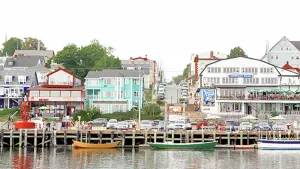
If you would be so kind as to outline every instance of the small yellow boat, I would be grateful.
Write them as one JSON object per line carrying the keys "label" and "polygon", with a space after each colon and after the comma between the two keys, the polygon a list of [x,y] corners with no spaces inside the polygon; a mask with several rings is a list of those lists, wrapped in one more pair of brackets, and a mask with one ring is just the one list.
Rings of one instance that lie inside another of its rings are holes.
{"label": "small yellow boat", "polygon": [[116,148],[120,142],[121,141],[105,144],[98,144],[84,143],[73,140],[73,145],[71,145],[75,148],[80,148],[95,149],[105,149]]}

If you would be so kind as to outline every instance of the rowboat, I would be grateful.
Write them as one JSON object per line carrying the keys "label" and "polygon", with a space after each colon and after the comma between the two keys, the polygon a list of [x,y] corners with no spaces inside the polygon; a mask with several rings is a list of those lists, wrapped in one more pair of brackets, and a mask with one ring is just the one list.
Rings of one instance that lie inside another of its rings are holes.
{"label": "rowboat", "polygon": [[203,142],[191,143],[167,143],[169,142],[163,143],[148,143],[152,148],[165,149],[212,149],[216,146],[217,142],[215,141],[213,142],[207,142],[201,143]]}
{"label": "rowboat", "polygon": [[121,142],[118,142],[120,141],[106,144],[98,144],[84,143],[73,140],[73,145],[71,145],[75,148],[83,148],[98,149],[103,149],[116,148],[116,146]]}
{"label": "rowboat", "polygon": [[271,150],[300,150],[300,140],[268,140],[260,139],[257,141],[258,145],[258,149]]}

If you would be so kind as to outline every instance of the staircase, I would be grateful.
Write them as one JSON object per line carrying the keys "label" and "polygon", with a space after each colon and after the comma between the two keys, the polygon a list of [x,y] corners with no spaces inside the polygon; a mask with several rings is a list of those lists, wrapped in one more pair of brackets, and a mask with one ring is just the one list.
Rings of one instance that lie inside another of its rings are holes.
{"label": "staircase", "polygon": [[204,118],[204,116],[202,112],[188,111],[187,111],[182,115],[184,115],[189,119],[191,119],[189,120],[193,123],[196,123]]}
{"label": "staircase", "polygon": [[249,103],[247,104],[252,108],[251,111],[254,110],[255,112],[255,113],[254,115],[252,111],[252,115],[256,116],[259,120],[260,118],[260,120],[265,119],[265,117],[264,113],[257,109],[253,104]]}

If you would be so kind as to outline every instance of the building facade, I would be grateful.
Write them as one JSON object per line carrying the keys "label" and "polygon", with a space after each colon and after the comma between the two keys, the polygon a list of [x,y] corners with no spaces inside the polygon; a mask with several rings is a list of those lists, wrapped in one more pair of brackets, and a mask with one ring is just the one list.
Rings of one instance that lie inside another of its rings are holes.
{"label": "building facade", "polygon": [[[41,86],[35,86],[28,89],[28,100],[31,105],[31,110],[35,113],[41,114],[43,111],[43,116],[49,114],[47,115],[54,116],[58,115],[60,116],[64,115],[64,116],[73,114],[79,110],[83,110],[84,106],[84,87],[81,79],[76,76],[72,73],[64,69],[60,68],[46,75],[46,82]],[[39,108],[43,107],[42,110]]]}
{"label": "building facade", "polygon": [[300,91],[299,74],[291,71],[280,68],[267,62],[256,59],[244,57],[236,57],[217,61],[207,65],[200,74],[199,78],[200,82],[199,87],[199,93],[197,93],[197,104],[199,104],[201,112],[215,114],[226,117],[240,117],[249,114],[257,116],[267,116],[274,112],[284,115],[291,114],[299,114],[300,100]]}
{"label": "building facade", "polygon": [[267,43],[266,52],[262,59],[263,60],[268,62],[279,67],[285,66],[284,65],[288,62],[290,63],[292,67],[300,67],[300,41],[291,41],[286,37],[284,36],[281,40],[276,43],[269,51],[268,46],[268,44]]}
{"label": "building facade", "polygon": [[14,106],[18,106],[19,102],[28,91],[28,88],[35,86],[40,85],[45,83],[45,75],[50,72],[50,70],[40,65],[36,65],[36,66],[31,67],[24,70],[17,69],[11,70],[4,70],[0,71],[0,109],[5,108],[10,108]]}
{"label": "building facade", "polygon": [[99,72],[95,71],[90,71],[85,79],[86,99],[90,107],[94,107],[99,109],[103,113],[123,112],[131,110],[133,108],[142,108],[143,106],[144,95],[143,74],[137,70],[111,70],[107,69]]}

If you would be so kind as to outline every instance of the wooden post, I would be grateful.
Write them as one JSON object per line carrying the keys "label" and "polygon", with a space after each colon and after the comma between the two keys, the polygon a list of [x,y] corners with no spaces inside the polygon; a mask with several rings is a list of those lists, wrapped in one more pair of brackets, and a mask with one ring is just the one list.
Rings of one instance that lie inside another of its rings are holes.
{"label": "wooden post", "polygon": [[115,142],[114,141],[114,130],[112,130],[111,133],[111,143]]}
{"label": "wooden post", "polygon": [[88,130],[88,143],[92,142],[91,141],[91,130]]}
{"label": "wooden post", "polygon": [[174,143],[174,131],[172,131],[172,143]]}
{"label": "wooden post", "polygon": [[14,146],[13,145],[13,131],[14,130],[10,129],[10,147]]}
{"label": "wooden post", "polygon": [[275,131],[273,131],[273,139],[275,139]]}
{"label": "wooden post", "polygon": [[38,146],[37,145],[37,129],[35,129],[34,132],[34,147]]}
{"label": "wooden post", "polygon": [[260,135],[261,135],[259,130],[258,133],[258,139],[260,139]]}
{"label": "wooden post", "polygon": [[87,143],[88,139],[87,140],[88,134],[88,133],[89,132],[85,131],[85,143]]}
{"label": "wooden post", "polygon": [[100,130],[99,135],[99,141],[101,145],[102,143],[102,139],[103,135],[102,130]]}
{"label": "wooden post", "polygon": [[53,134],[53,144],[56,148],[57,144],[56,135],[56,131],[54,131]]}
{"label": "wooden post", "polygon": [[247,145],[251,144],[250,143],[249,139],[250,135],[250,131],[247,131]]}
{"label": "wooden post", "polygon": [[43,127],[42,140],[42,147],[44,147],[45,137],[45,129]]}
{"label": "wooden post", "polygon": [[265,134],[266,140],[268,140],[268,133],[269,132],[265,131],[266,135]]}
{"label": "wooden post", "polygon": [[82,128],[80,131],[80,142],[82,142],[83,138]]}
{"label": "wooden post", "polygon": [[24,147],[27,147],[27,129],[25,129],[24,143]]}
{"label": "wooden post", "polygon": [[213,140],[216,141],[216,130],[213,130]]}
{"label": "wooden post", "polygon": [[1,132],[1,136],[0,140],[1,144],[1,147],[3,147],[4,136],[3,132],[4,130],[2,128]]}
{"label": "wooden post", "polygon": [[65,129],[64,132],[64,145],[67,145],[67,133]]}
{"label": "wooden post", "polygon": [[19,147],[22,147],[22,129],[19,129]]}
{"label": "wooden post", "polygon": [[202,127],[202,143],[204,143],[204,132]]}
{"label": "wooden post", "polygon": [[185,143],[189,143],[189,130],[187,130],[185,134]]}
{"label": "wooden post", "polygon": [[182,131],[181,130],[179,135],[180,137],[180,143],[182,143]]}
{"label": "wooden post", "polygon": [[124,148],[125,144],[126,131],[123,131],[122,142],[122,148]]}
{"label": "wooden post", "polygon": [[228,145],[230,145],[230,131],[229,133],[228,131],[227,136]]}
{"label": "wooden post", "polygon": [[166,134],[167,136],[166,131],[164,131],[163,137],[163,141],[165,144],[166,140]]}
{"label": "wooden post", "polygon": [[299,138],[299,134],[300,133],[296,132],[296,137],[297,141]]}
{"label": "wooden post", "polygon": [[279,131],[279,138],[281,141],[281,131]]}
{"label": "wooden post", "polygon": [[137,131],[133,130],[132,133],[132,146],[134,149],[135,145],[135,132]]}
{"label": "wooden post", "polygon": [[157,139],[157,131],[155,129],[154,134],[154,143],[156,143]]}
{"label": "wooden post", "polygon": [[148,133],[147,132],[149,131],[145,130],[144,140],[144,144],[147,144],[148,138]]}
{"label": "wooden post", "polygon": [[240,145],[243,145],[243,131],[241,131],[240,134]]}
{"label": "wooden post", "polygon": [[194,134],[192,129],[191,132],[191,143],[194,143]]}

